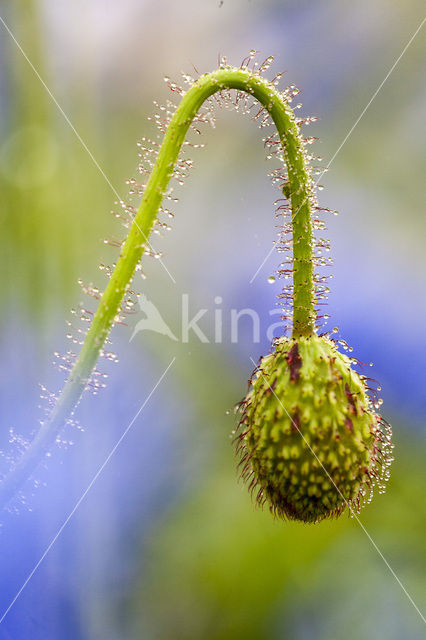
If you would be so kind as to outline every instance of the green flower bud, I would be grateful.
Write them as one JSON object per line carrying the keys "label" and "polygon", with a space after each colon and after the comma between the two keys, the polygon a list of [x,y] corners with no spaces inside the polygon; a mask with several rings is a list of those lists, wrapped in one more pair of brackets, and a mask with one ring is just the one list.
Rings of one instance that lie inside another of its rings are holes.
{"label": "green flower bud", "polygon": [[388,476],[388,468],[392,460],[391,428],[377,413],[370,397],[366,379],[353,370],[351,359],[339,352],[335,343],[328,337],[313,335],[309,337],[281,338],[276,341],[274,351],[261,359],[250,380],[251,388],[239,407],[242,413],[237,449],[241,457],[242,474],[260,504],[268,502],[272,511],[279,517],[310,522],[317,522],[327,517],[340,515],[347,505],[353,514],[371,499],[374,485],[382,492]]}

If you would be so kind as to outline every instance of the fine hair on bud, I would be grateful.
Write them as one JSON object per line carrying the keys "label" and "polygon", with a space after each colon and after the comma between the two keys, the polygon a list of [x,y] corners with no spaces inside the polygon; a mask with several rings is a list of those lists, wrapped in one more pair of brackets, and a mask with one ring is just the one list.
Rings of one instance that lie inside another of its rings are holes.
{"label": "fine hair on bud", "polygon": [[338,351],[336,343],[327,336],[312,335],[307,337],[276,339],[272,353],[262,358],[252,375],[248,393],[240,404],[241,417],[236,443],[242,476],[259,504],[267,503],[278,517],[310,523],[318,522],[328,517],[339,516],[347,507],[352,515],[370,500],[375,486],[382,492],[388,476],[388,468],[392,460],[391,429],[377,413],[369,394],[366,380],[353,369],[351,359]]}

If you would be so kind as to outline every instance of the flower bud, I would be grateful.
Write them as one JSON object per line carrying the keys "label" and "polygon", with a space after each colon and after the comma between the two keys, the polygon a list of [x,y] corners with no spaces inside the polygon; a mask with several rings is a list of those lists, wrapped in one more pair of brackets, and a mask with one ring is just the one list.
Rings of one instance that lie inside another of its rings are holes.
{"label": "flower bud", "polygon": [[359,375],[352,367],[351,359],[339,352],[335,343],[327,337],[314,335],[306,338],[281,338],[276,341],[273,352],[261,359],[250,380],[251,386],[247,395],[240,405],[241,417],[237,448],[241,457],[242,477],[247,480],[259,503],[268,502],[272,511],[279,517],[315,523],[327,517],[340,515],[347,505],[351,513],[356,512],[371,499],[374,485],[383,491],[392,457],[391,428],[376,412],[370,396],[366,378]]}

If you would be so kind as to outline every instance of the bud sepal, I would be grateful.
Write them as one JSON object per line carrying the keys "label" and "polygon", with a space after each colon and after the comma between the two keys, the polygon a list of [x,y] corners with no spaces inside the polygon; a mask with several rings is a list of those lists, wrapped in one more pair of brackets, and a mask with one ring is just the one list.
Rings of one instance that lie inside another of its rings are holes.
{"label": "bud sepal", "polygon": [[243,479],[247,480],[259,503],[267,502],[278,517],[316,523],[325,518],[340,515],[348,506],[351,513],[356,512],[371,499],[374,485],[383,491],[392,457],[391,428],[375,410],[366,379],[354,370],[351,359],[339,351],[335,342],[326,336],[313,335],[308,337],[282,338],[275,341],[273,351],[261,359],[250,380],[250,390],[240,405],[241,417],[237,442]]}

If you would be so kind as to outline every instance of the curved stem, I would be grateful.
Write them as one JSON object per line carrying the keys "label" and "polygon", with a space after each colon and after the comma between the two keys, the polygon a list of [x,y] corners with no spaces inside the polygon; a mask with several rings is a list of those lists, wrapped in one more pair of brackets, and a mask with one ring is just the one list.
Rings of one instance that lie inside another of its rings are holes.
{"label": "curved stem", "polygon": [[293,224],[294,309],[293,314],[293,337],[312,335],[315,320],[312,251],[312,235],[309,173],[306,168],[303,148],[297,124],[289,105],[271,83],[243,68],[221,68],[211,73],[205,74],[185,93],[169,125],[138,210],[110,280],[103,294],[79,355],[61,394],[48,420],[44,423],[32,442],[8,476],[4,478],[0,486],[0,504],[6,503],[35,468],[44,453],[66,421],[73,413],[88,382],[93,369],[117,314],[122,300],[142,256],[172,174],[179,153],[190,125],[204,101],[215,93],[225,89],[236,89],[254,96],[269,113],[278,131],[288,172]]}

